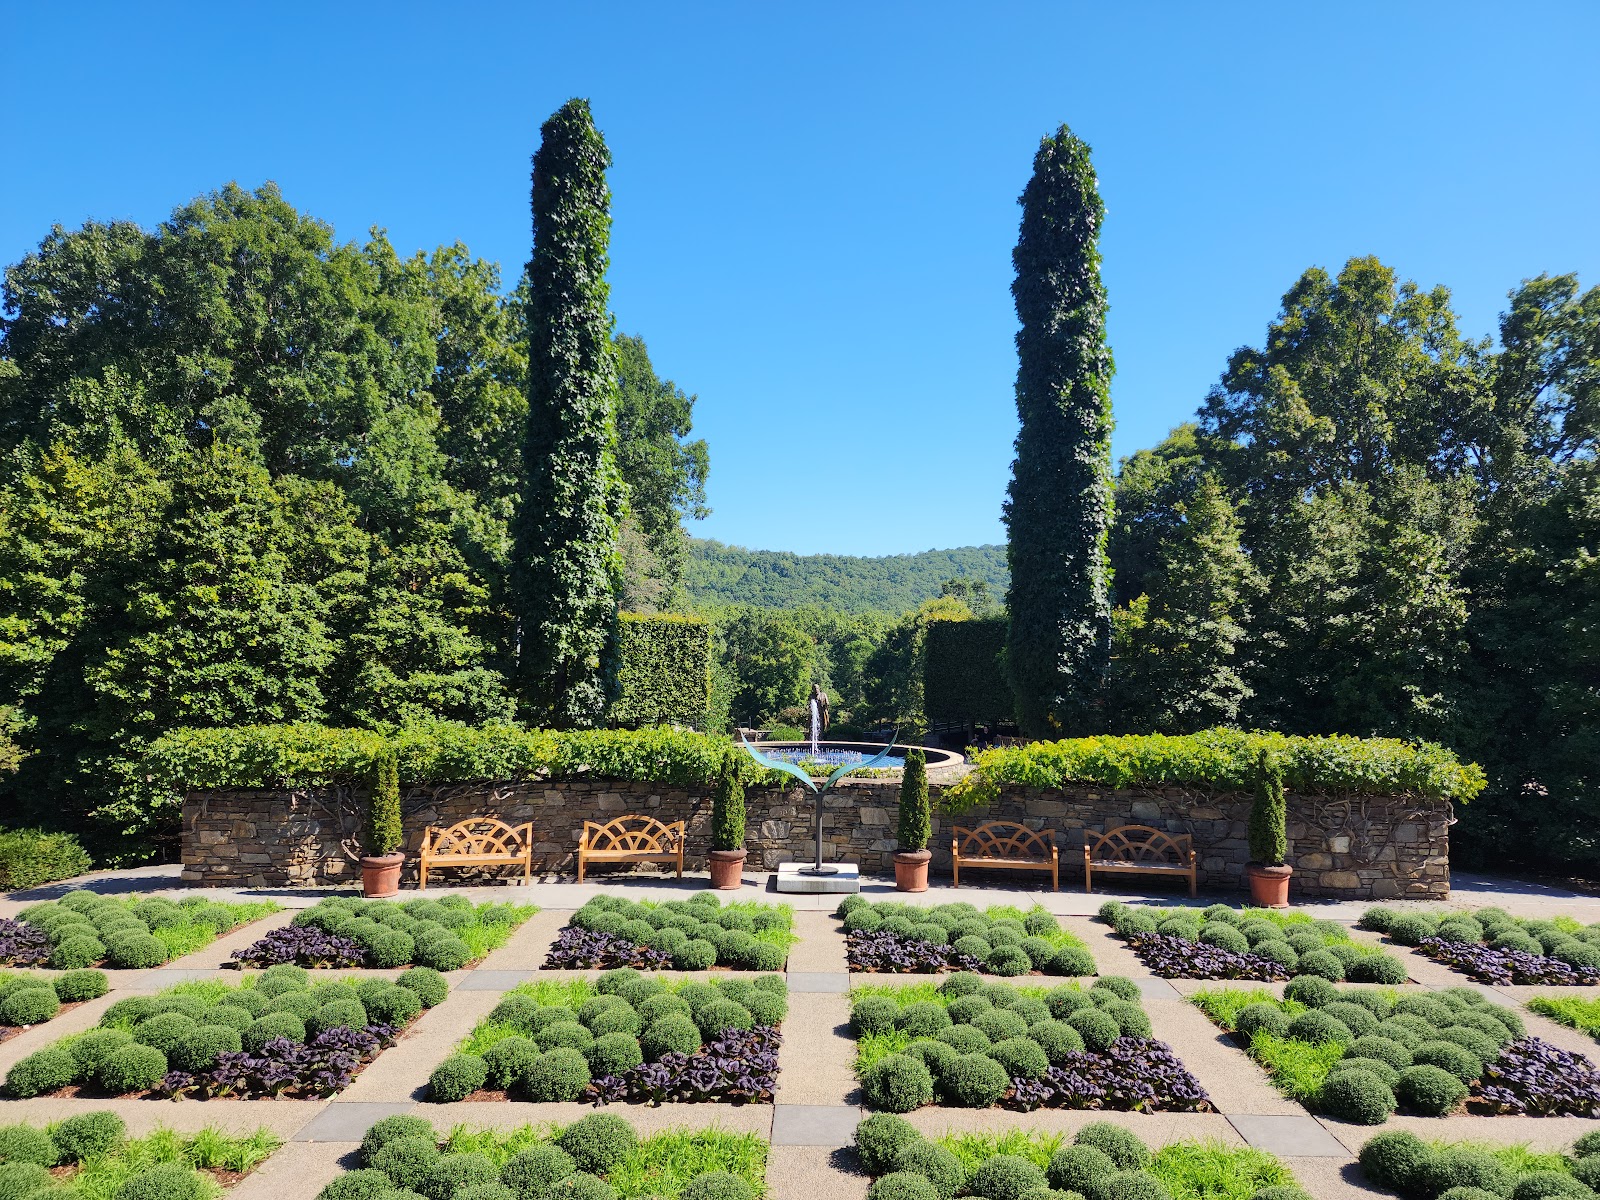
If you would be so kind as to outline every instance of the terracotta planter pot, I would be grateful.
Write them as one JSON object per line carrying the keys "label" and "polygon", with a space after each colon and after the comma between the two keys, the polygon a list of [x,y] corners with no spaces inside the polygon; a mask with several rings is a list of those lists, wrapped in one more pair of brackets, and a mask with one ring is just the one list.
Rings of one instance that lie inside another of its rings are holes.
{"label": "terracotta planter pot", "polygon": [[928,877],[931,851],[925,849],[918,851],[898,851],[893,855],[894,860],[897,890],[912,892],[925,892],[928,888]]}
{"label": "terracotta planter pot", "polygon": [[730,851],[710,850],[709,857],[710,886],[714,889],[725,890],[737,890],[742,887],[742,878],[743,866],[748,853],[747,848]]}
{"label": "terracotta planter pot", "polygon": [[376,857],[364,857],[360,859],[364,897],[382,898],[398,895],[400,871],[405,859],[403,851]]}
{"label": "terracotta planter pot", "polygon": [[1267,866],[1251,863],[1247,868],[1252,903],[1258,907],[1280,908],[1289,907],[1288,892],[1293,868],[1287,865]]}

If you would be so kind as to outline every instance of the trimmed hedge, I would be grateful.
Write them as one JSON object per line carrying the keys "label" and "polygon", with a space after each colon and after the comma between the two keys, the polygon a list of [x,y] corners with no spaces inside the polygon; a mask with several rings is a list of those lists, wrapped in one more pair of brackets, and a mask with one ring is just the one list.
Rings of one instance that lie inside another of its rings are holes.
{"label": "trimmed hedge", "polygon": [[1004,616],[960,621],[933,621],[927,625],[924,676],[924,705],[928,720],[984,723],[1013,720],[1015,707],[1013,692],[998,659],[1006,641],[1007,622]]}
{"label": "trimmed hedge", "polygon": [[1281,769],[1284,787],[1302,793],[1412,794],[1467,802],[1487,785],[1483,769],[1434,744],[1344,736],[1299,737],[1219,728],[1182,736],[1154,735],[1102,736],[990,749],[977,755],[974,771],[944,793],[942,808],[949,813],[992,804],[1005,784],[1057,789],[1072,783],[1092,783],[1110,787],[1184,785],[1243,792],[1252,791],[1258,776],[1258,758],[1265,749]]}
{"label": "trimmed hedge", "polygon": [[709,623],[697,617],[665,614],[649,615],[622,613],[618,628],[618,696],[609,713],[610,724],[627,729],[656,725],[678,725],[702,730],[708,726],[711,694],[712,630]]}
{"label": "trimmed hedge", "polygon": [[0,891],[20,890],[84,874],[92,868],[92,858],[73,835],[36,829],[0,830]]}
{"label": "trimmed hedge", "polygon": [[[180,791],[232,788],[320,786],[331,784],[365,785],[378,758],[390,749],[396,754],[402,783],[421,784],[534,776],[567,777],[583,773],[681,786],[705,786],[717,778],[730,738],[676,729],[557,731],[526,728],[500,721],[473,726],[452,722],[432,722],[401,728],[388,737],[371,731],[309,724],[265,725],[207,729],[181,728],[170,731],[153,743],[144,764],[154,780]],[[746,755],[738,755],[740,780],[747,784],[781,782],[789,777],[762,769]]]}

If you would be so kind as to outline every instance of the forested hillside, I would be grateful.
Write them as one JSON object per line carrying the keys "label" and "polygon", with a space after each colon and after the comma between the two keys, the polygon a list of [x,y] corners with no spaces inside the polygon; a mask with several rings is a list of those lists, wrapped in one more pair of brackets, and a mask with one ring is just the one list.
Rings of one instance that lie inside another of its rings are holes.
{"label": "forested hillside", "polygon": [[850,613],[874,611],[902,613],[940,595],[941,585],[953,578],[983,579],[995,595],[1004,595],[1008,578],[1004,545],[986,545],[890,556],[800,555],[783,551],[751,550],[710,540],[691,539],[683,583],[693,604],[744,604],[771,608],[822,607]]}

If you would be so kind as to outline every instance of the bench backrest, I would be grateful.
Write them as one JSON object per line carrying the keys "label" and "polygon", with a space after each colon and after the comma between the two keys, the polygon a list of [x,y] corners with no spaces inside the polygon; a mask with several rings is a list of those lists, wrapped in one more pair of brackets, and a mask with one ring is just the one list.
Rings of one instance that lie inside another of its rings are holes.
{"label": "bench backrest", "polygon": [[603,824],[585,820],[583,844],[586,849],[596,851],[665,852],[676,847],[683,835],[683,821],[668,825],[650,816],[641,814],[626,814]]}
{"label": "bench backrest", "polygon": [[1153,827],[1141,825],[1127,825],[1102,834],[1089,830],[1084,831],[1086,855],[1097,861],[1140,863],[1173,863],[1188,866],[1193,848],[1193,840],[1190,834],[1171,834]]}
{"label": "bench backrest", "polygon": [[442,831],[434,829],[428,851],[430,855],[503,855],[519,859],[529,850],[532,840],[530,823],[514,827],[494,817],[475,816],[463,820]]}
{"label": "bench backrest", "polygon": [[971,829],[956,826],[953,830],[955,854],[962,858],[1038,858],[1049,861],[1054,849],[1054,834],[1037,832],[1019,823],[1007,821],[989,821]]}

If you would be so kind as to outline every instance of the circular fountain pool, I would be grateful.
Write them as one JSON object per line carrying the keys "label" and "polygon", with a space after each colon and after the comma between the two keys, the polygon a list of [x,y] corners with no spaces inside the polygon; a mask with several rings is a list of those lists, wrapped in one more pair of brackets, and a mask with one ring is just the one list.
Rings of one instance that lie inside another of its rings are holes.
{"label": "circular fountain pool", "polygon": [[[814,752],[810,742],[791,742],[766,741],[753,743],[753,747],[769,757],[795,763],[822,764],[831,769],[843,765],[856,765],[874,758],[884,750],[884,744],[840,741],[823,739],[818,741]],[[959,754],[930,747],[923,747],[929,769],[959,764],[964,760]],[[907,746],[897,743],[893,748],[893,757],[878,768],[898,770],[902,767]]]}

